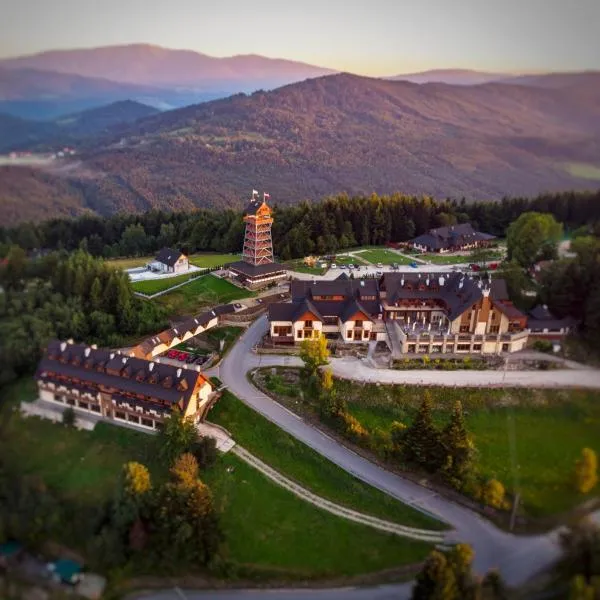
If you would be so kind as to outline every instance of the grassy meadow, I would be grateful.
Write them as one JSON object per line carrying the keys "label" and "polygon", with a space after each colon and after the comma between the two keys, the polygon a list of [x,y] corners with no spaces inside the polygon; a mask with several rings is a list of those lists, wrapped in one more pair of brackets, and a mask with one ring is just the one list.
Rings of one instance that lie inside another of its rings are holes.
{"label": "grassy meadow", "polygon": [[[320,510],[274,484],[233,455],[222,455],[214,466],[201,473],[201,477],[212,489],[226,539],[224,550],[225,557],[248,573],[275,573],[278,579],[315,579],[363,574],[421,561],[431,549],[429,545],[402,538],[347,521]],[[47,485],[69,500],[74,508],[96,505],[109,499],[114,491],[123,463],[134,459],[149,467],[154,482],[165,479],[166,467],[158,462],[156,448],[158,437],[109,424],[98,424],[93,432],[80,431],[34,417],[25,418],[11,409],[18,399],[35,398],[35,387],[32,381],[24,381],[7,391],[0,414],[3,424],[3,435],[0,441],[0,450],[4,458],[11,461],[20,472],[40,476]],[[74,540],[59,540],[68,545]]]}
{"label": "grassy meadow", "polygon": [[396,500],[355,478],[251,409],[227,391],[209,414],[208,420],[221,425],[231,432],[235,440],[246,449],[268,464],[317,494],[330,500],[362,512],[407,525],[432,529],[441,529],[444,525]]}

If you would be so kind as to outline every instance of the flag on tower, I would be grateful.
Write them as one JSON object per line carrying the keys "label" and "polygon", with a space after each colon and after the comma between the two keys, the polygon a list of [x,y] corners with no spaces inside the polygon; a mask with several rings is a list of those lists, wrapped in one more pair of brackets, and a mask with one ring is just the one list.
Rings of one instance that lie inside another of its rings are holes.
{"label": "flag on tower", "polygon": [[263,199],[266,200],[266,199],[270,199],[270,194],[266,193],[263,194]]}
{"label": "flag on tower", "polygon": [[256,190],[254,190],[253,189],[252,194],[253,199],[260,193]]}

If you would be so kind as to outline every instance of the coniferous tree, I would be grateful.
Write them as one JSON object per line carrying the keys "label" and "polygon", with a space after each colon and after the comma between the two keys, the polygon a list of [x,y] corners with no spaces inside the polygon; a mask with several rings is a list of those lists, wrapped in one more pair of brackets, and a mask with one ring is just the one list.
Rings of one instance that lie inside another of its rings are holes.
{"label": "coniferous tree", "polygon": [[453,485],[460,485],[468,476],[472,467],[474,451],[474,446],[468,434],[463,414],[461,401],[456,401],[450,421],[443,431],[441,438],[445,454],[445,462],[443,466],[444,473]]}
{"label": "coniferous tree", "polygon": [[426,391],[416,416],[413,422],[404,434],[403,447],[403,457],[406,462],[417,464],[431,472],[435,472],[442,465],[443,459],[443,448],[439,432],[433,423],[432,416],[432,403],[430,393]]}

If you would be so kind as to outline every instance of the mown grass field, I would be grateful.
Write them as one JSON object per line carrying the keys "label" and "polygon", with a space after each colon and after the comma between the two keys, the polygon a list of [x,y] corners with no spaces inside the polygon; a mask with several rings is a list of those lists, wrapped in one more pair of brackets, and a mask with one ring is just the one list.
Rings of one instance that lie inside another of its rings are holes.
{"label": "mown grass field", "polygon": [[245,448],[271,466],[295,480],[315,493],[338,503],[362,512],[408,525],[432,529],[440,529],[444,526],[437,521],[411,508],[353,477],[245,405],[231,393],[226,392],[209,414],[208,420],[221,425],[231,432],[235,440]]}
{"label": "mown grass field", "polygon": [[296,272],[310,274],[321,275],[327,270],[320,267],[321,261],[317,261],[315,267],[311,267],[305,264],[302,259],[293,259],[295,260],[286,261],[285,264],[287,267]]}
{"label": "mown grass field", "polygon": [[[251,569],[276,571],[278,579],[310,579],[351,575],[373,572],[420,561],[429,553],[430,546],[374,530],[339,518],[317,509],[277,486],[234,456],[225,455],[218,458],[215,465],[200,475],[213,491],[215,502],[221,513],[221,521],[226,539],[225,556],[234,563]],[[24,418],[10,410],[17,397],[28,398],[36,395],[31,381],[5,393],[1,416],[5,420],[0,447],[4,458],[11,461],[21,472],[38,475],[52,488],[69,498],[74,505],[102,503],[111,497],[123,464],[132,460],[142,462],[150,469],[153,481],[158,482],[166,476],[166,468],[157,461],[157,437],[107,424],[99,424],[93,432],[83,432],[33,417]],[[68,545],[71,540],[60,540]]]}
{"label": "mown grass field", "polygon": [[106,264],[110,266],[124,270],[130,269],[132,268],[141,267],[154,260],[155,256],[145,256],[143,257],[136,257],[126,258],[110,259],[106,260]]}
{"label": "mown grass field", "polygon": [[[514,491],[515,481],[521,493],[524,511],[531,516],[553,515],[569,509],[600,492],[600,487],[586,496],[577,492],[573,484],[574,465],[584,447],[590,447],[600,454],[600,392],[587,390],[473,389],[429,388],[435,405],[434,418],[441,427],[445,423],[456,399],[462,402],[469,430],[473,436],[478,453],[478,463],[481,473],[486,477],[499,479],[509,491]],[[409,425],[425,391],[424,388],[404,386],[358,386],[345,382],[336,382],[340,393],[347,399],[349,411],[371,432],[378,428],[388,431],[393,420]],[[511,464],[509,437],[514,423],[518,467],[514,471]]]}
{"label": "mown grass field", "polygon": [[200,275],[199,271],[192,273],[172,277],[131,282],[131,286],[134,291],[149,295],[164,291]]}
{"label": "mown grass field", "polygon": [[410,264],[411,260],[392,251],[384,248],[377,249],[370,249],[362,251],[357,255],[372,264],[382,263],[380,264],[390,265],[395,263],[405,265]]}
{"label": "mown grass field", "polygon": [[161,296],[155,300],[168,307],[172,314],[189,314],[200,311],[203,307],[227,303],[256,295],[255,293],[238,287],[227,281],[208,274],[168,293]]}
{"label": "mown grass field", "polygon": [[189,262],[195,266],[203,268],[208,268],[219,267],[229,263],[237,261],[241,259],[241,254],[222,254],[202,253],[189,256]]}
{"label": "mown grass field", "polygon": [[[205,253],[197,253],[189,256],[189,263],[201,268],[210,268],[219,266],[240,260],[241,255],[237,254]],[[142,266],[154,260],[155,255],[149,255],[151,256],[111,259],[106,261],[108,265],[125,270]]]}

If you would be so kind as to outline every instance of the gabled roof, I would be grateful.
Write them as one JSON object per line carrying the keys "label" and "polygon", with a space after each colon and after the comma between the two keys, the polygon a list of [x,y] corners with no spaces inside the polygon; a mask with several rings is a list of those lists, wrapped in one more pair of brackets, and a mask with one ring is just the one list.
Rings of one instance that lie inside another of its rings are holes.
{"label": "gabled roof", "polygon": [[179,251],[171,248],[164,248],[161,249],[155,257],[155,261],[165,264],[171,267],[173,267],[177,261],[183,254]]}
{"label": "gabled roof", "polygon": [[538,305],[530,311],[527,325],[530,330],[558,329],[576,326],[577,322],[573,317],[568,316],[561,319],[552,314],[546,305]]}
{"label": "gabled roof", "polygon": [[342,322],[346,322],[359,312],[365,315],[366,318],[372,321],[373,320],[371,316],[367,310],[360,304],[360,302],[353,298],[344,304],[344,306],[339,316]]}
{"label": "gabled roof", "polygon": [[83,344],[73,344],[54,340],[49,343],[45,354],[38,365],[36,377],[44,380],[55,381],[55,374],[80,380],[80,385],[93,387],[99,385],[154,398],[172,404],[183,402],[184,409],[196,385],[201,382],[211,383],[197,371],[151,361],[145,359],[126,356],[106,349],[96,349]]}
{"label": "gabled roof", "polygon": [[309,312],[315,316],[319,321],[323,321],[323,317],[319,311],[311,301],[305,298],[299,301],[288,303],[273,303],[268,305],[268,319],[272,321],[296,322],[303,314]]}
{"label": "gabled roof", "polygon": [[460,247],[480,241],[488,241],[496,238],[495,236],[481,232],[475,231],[470,223],[459,224],[431,229],[427,232],[411,240],[411,243],[429,247],[435,250],[453,247]]}

